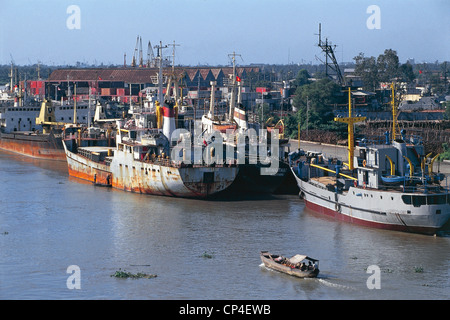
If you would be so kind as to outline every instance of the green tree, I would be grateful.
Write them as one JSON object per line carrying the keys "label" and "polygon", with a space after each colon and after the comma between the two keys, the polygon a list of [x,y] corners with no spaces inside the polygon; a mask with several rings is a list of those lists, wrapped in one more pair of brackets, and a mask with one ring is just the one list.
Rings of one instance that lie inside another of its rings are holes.
{"label": "green tree", "polygon": [[364,88],[370,90],[375,90],[379,85],[380,80],[379,79],[378,69],[376,59],[373,57],[365,57],[364,53],[360,53],[359,55],[353,58],[355,61],[356,66],[355,67],[355,75],[360,76],[364,84]]}
{"label": "green tree", "polygon": [[384,54],[380,54],[377,59],[377,66],[379,77],[380,82],[390,82],[399,76],[399,59],[395,50],[389,49],[385,49]]}
{"label": "green tree", "polygon": [[407,83],[412,82],[415,78],[415,77],[412,65],[408,62],[399,66],[399,75],[402,81]]}
{"label": "green tree", "polygon": [[325,78],[297,88],[295,92],[295,96],[293,101],[294,107],[298,108],[297,115],[297,120],[300,121],[302,129],[306,129],[307,123],[308,121],[308,128],[314,128],[318,129],[329,124],[330,121],[334,121],[333,105],[339,100],[337,100],[340,93],[340,87],[331,80]]}
{"label": "green tree", "polygon": [[293,84],[298,87],[311,83],[310,79],[309,81],[310,75],[307,70],[303,69],[299,70],[299,71]]}

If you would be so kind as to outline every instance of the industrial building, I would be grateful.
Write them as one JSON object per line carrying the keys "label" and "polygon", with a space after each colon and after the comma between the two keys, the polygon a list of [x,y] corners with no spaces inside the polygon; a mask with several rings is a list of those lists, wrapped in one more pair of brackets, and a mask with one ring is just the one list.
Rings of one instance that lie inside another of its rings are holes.
{"label": "industrial building", "polygon": [[[79,69],[73,68],[59,69],[52,72],[49,77],[46,83],[48,94],[52,99],[59,100],[74,95],[74,84],[76,84],[76,94],[79,99],[86,99],[90,88],[93,95],[99,96],[107,100],[109,99],[126,102],[130,99],[137,101],[142,90],[148,88],[157,88],[157,82],[158,68],[140,68],[120,67],[118,68],[85,68]],[[168,67],[163,69],[163,76],[174,73],[180,81],[180,86],[185,89],[184,93],[191,91],[208,90],[210,86],[210,81],[216,81],[218,87],[226,87],[233,74],[233,67],[216,67],[212,68],[202,67]],[[259,67],[239,67],[235,69],[238,77],[245,80],[247,73],[252,72],[259,72]]]}

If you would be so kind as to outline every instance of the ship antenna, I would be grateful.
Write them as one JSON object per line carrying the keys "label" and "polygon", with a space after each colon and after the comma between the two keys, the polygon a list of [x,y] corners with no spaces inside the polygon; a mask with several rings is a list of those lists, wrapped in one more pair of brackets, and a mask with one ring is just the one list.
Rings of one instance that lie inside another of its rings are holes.
{"label": "ship antenna", "polygon": [[391,90],[392,100],[391,98],[392,114],[393,119],[392,128],[392,140],[395,140],[396,138],[396,129],[397,123],[396,125],[397,116],[397,112],[395,103],[394,84],[395,83],[391,83]]}
{"label": "ship antenna", "polygon": [[348,96],[349,104],[348,102],[349,108],[349,112],[348,117],[341,118],[335,117],[334,120],[338,122],[346,123],[348,127],[348,164],[349,170],[353,170],[354,168],[353,162],[354,152],[354,130],[353,132],[354,123],[365,121],[366,117],[352,117],[351,91],[350,86],[348,89]]}

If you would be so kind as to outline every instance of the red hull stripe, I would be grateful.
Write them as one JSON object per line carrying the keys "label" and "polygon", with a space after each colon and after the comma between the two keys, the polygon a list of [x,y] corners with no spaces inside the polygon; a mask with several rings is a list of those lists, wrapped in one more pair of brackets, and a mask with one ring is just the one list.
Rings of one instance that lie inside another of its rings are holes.
{"label": "red hull stripe", "polygon": [[329,216],[337,220],[355,224],[374,228],[390,230],[398,231],[419,233],[426,234],[435,234],[437,230],[436,228],[422,227],[411,227],[403,225],[387,224],[364,220],[342,214],[338,212],[322,206],[316,204],[309,201],[305,200],[306,207],[311,210],[315,212]]}

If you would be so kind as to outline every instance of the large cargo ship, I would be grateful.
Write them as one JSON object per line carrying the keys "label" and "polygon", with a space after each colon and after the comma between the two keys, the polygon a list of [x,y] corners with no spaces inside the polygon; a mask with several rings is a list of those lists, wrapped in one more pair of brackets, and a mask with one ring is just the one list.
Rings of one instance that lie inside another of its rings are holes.
{"label": "large cargo ship", "polygon": [[391,138],[388,132],[383,142],[371,141],[362,142],[355,151],[353,144],[353,123],[364,119],[352,116],[351,105],[349,101],[349,117],[334,119],[347,123],[349,132],[349,161],[345,164],[335,159],[325,159],[322,154],[309,152],[304,156],[296,159],[292,169],[300,189],[300,196],[304,199],[306,207],[316,212],[330,216],[336,219],[371,227],[417,233],[434,234],[450,219],[450,194],[448,186],[443,186],[443,175],[432,171],[436,156],[430,159],[430,154],[426,155],[423,145],[418,137],[407,137],[403,130],[398,137],[395,133],[395,120]]}
{"label": "large cargo ship", "polygon": [[[18,115],[18,128],[21,129],[21,123],[28,123],[30,131],[17,131],[17,127],[5,126],[0,131],[0,148],[6,150],[28,156],[41,159],[52,160],[65,161],[65,155],[62,143],[62,133],[63,123],[59,123],[55,121],[55,111],[50,100],[44,100],[40,108],[34,107],[13,107],[5,108],[2,113],[4,120],[7,120],[10,113]],[[15,121],[13,117],[10,118],[11,122]],[[37,125],[40,131],[35,128]]]}
{"label": "large cargo ship", "polygon": [[188,163],[169,158],[172,149],[168,138],[163,132],[170,136],[175,127],[173,105],[164,103],[164,122],[163,129],[133,127],[133,126],[126,127],[119,121],[115,147],[79,147],[79,138],[75,135],[66,137],[63,142],[67,157],[69,175],[89,181],[97,185],[101,185],[138,193],[189,198],[207,198],[226,190],[233,183],[240,169],[234,165],[210,165],[194,162]]}
{"label": "large cargo ship", "polygon": [[35,158],[49,160],[65,161],[66,157],[62,143],[62,132],[67,120],[72,122],[72,116],[83,119],[77,123],[86,123],[89,112],[86,106],[82,105],[77,107],[68,105],[54,106],[50,100],[44,100],[39,108],[35,105],[13,106],[4,106],[0,111],[0,149],[6,150]]}
{"label": "large cargo ship", "polygon": [[0,132],[0,149],[6,150],[12,152],[35,158],[49,160],[65,161],[66,159],[62,143],[61,134],[60,130],[50,131],[48,134],[41,134],[33,132],[22,132],[4,133]]}
{"label": "large cargo ship", "polygon": [[[274,193],[278,190],[283,190],[279,193],[289,193],[294,187],[297,191],[295,181],[290,184],[288,178],[291,174],[287,158],[289,151],[289,140],[284,138],[282,133],[278,135],[275,131],[270,135],[260,136],[262,128],[259,123],[249,122],[246,108],[241,103],[241,81],[236,81],[235,66],[233,72],[231,88],[231,94],[228,117],[223,114],[218,116],[215,112],[215,88],[216,82],[210,81],[211,87],[210,108],[208,113],[202,116],[202,131],[205,136],[213,137],[219,135],[227,146],[232,148],[235,152],[233,158],[238,159],[239,171],[237,178],[228,191],[239,194],[270,194]],[[277,161],[276,171],[269,174],[264,174],[263,171],[273,167],[273,161]],[[280,187],[285,181],[286,188],[282,189]],[[278,153],[270,155],[273,148]],[[260,150],[261,146],[265,146],[268,150]],[[266,161],[268,157],[265,155],[269,155],[270,161]],[[272,148],[272,141],[276,147]],[[237,88],[237,102],[236,99],[236,86]]]}

